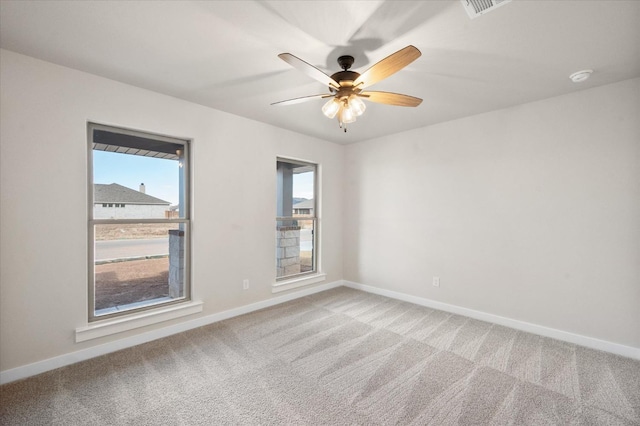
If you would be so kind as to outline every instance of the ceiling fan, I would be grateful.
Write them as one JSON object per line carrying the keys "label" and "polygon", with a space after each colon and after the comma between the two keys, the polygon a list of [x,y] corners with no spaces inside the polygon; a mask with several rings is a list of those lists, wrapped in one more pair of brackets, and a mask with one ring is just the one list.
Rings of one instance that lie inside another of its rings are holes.
{"label": "ceiling fan", "polygon": [[278,57],[314,79],[328,86],[330,93],[314,95],[291,99],[273,103],[271,105],[290,105],[317,99],[332,98],[321,108],[324,115],[331,119],[337,116],[340,127],[347,131],[346,124],[354,122],[365,111],[366,106],[362,99],[374,102],[397,106],[416,107],[421,103],[422,99],[402,94],[387,92],[363,90],[368,87],[394,74],[421,56],[421,52],[416,47],[409,45],[378,62],[361,74],[349,70],[354,62],[354,57],[346,55],[339,57],[337,61],[342,70],[330,76],[317,68],[289,53],[281,53]]}

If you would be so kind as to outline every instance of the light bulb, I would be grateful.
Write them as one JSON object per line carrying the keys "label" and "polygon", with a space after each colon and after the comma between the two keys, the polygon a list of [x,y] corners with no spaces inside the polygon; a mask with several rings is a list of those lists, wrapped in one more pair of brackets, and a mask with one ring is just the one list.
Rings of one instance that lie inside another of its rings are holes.
{"label": "light bulb", "polygon": [[325,116],[331,119],[335,117],[337,113],[340,109],[340,103],[334,98],[332,98],[322,107],[322,111]]}
{"label": "light bulb", "polygon": [[341,113],[340,122],[345,123],[345,124],[352,123],[356,121],[356,118],[351,108],[347,105],[341,108]]}
{"label": "light bulb", "polygon": [[352,94],[349,98],[349,105],[355,116],[361,116],[364,112],[366,110],[366,106],[364,102],[357,96]]}

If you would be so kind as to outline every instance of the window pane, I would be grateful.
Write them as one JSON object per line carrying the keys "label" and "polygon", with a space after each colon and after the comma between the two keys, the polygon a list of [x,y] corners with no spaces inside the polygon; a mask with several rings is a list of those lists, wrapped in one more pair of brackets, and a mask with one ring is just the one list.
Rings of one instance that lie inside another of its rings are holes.
{"label": "window pane", "polygon": [[183,190],[183,168],[177,159],[156,158],[115,152],[102,151],[93,149],[94,210],[93,208],[93,219],[153,219],[184,218],[184,212],[179,208],[180,202],[180,195]]}
{"label": "window pane", "polygon": [[276,215],[280,217],[289,217],[295,215],[315,216],[315,181],[316,165],[312,164],[305,164],[303,165],[282,160],[277,162],[277,208]]}
{"label": "window pane", "polygon": [[316,271],[317,243],[315,234],[316,224],[316,209],[315,184],[317,168],[315,164],[283,159],[277,159],[276,236],[276,275],[278,279]]}
{"label": "window pane", "polygon": [[315,270],[314,249],[314,228],[315,220],[297,220],[300,227],[300,257],[301,273],[310,272]]}
{"label": "window pane", "polygon": [[189,228],[189,191],[188,174],[189,142],[181,139],[89,123],[91,162],[90,190],[93,194],[89,222],[95,232],[90,243],[94,249],[89,261],[91,273],[89,287],[89,321],[105,316],[179,300],[188,300],[190,296],[188,276],[184,266],[189,264],[185,233]]}
{"label": "window pane", "polygon": [[103,315],[169,301],[185,297],[185,243],[186,237],[184,224],[106,224],[94,226],[95,240],[94,248],[95,306],[95,316]]}
{"label": "window pane", "polygon": [[308,220],[279,220],[276,224],[276,260],[277,278],[315,271],[314,234],[315,220],[310,219]]}
{"label": "window pane", "polygon": [[294,168],[293,175],[293,185],[292,192],[293,202],[292,209],[293,207],[292,215],[301,215],[314,216],[314,192],[315,170],[302,171],[308,169],[307,165],[304,169],[300,167]]}

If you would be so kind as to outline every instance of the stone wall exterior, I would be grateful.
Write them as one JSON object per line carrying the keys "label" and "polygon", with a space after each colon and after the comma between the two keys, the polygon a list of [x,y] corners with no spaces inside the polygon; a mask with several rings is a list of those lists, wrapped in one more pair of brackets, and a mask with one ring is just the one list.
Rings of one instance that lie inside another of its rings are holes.
{"label": "stone wall exterior", "polygon": [[300,226],[281,226],[276,228],[276,257],[277,277],[281,277],[301,273],[300,262]]}
{"label": "stone wall exterior", "polygon": [[185,246],[185,235],[184,231],[179,230],[169,230],[169,297],[174,298],[179,298],[184,297],[184,280],[185,272],[184,268],[185,262],[184,252]]}

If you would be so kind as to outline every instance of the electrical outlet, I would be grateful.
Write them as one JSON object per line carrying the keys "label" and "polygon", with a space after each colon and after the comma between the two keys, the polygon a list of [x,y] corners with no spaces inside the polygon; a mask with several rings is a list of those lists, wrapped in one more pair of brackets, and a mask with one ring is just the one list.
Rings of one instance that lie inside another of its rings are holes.
{"label": "electrical outlet", "polygon": [[435,276],[434,276],[432,281],[432,285],[435,287],[439,287],[440,285],[440,278]]}
{"label": "electrical outlet", "polygon": [[248,290],[249,288],[249,279],[244,279],[243,282],[243,288],[244,290]]}

